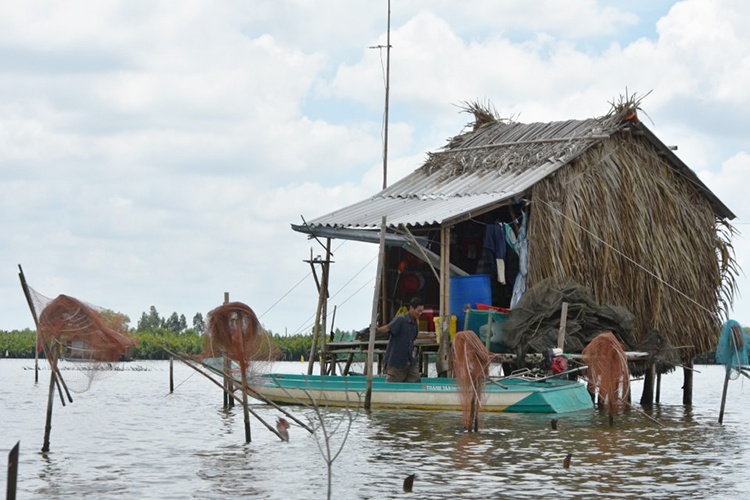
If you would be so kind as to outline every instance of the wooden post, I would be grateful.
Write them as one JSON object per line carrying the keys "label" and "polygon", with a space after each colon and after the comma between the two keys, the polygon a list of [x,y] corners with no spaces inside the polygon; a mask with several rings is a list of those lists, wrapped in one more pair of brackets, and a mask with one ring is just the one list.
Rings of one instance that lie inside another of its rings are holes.
{"label": "wooden post", "polygon": [[[319,294],[313,330],[313,335],[308,364],[308,375],[312,374],[315,361],[315,352],[320,340],[320,336],[325,334],[321,327],[321,318],[324,312],[324,308],[327,301],[327,295],[328,277],[327,264],[330,259],[330,249],[331,241],[329,237],[327,241],[325,260],[321,263],[323,264],[321,282],[318,288]],[[321,375],[325,375],[323,364],[325,360],[321,358]],[[315,262],[311,258],[310,263]]]}
{"label": "wooden post", "polygon": [[723,424],[723,419],[725,408],[728,386],[730,379],[731,369],[727,366],[724,382],[721,401],[720,412],[718,422],[719,424]]}
{"label": "wooden post", "polygon": [[171,355],[169,361],[169,390],[170,394],[174,392],[174,359]]}
{"label": "wooden post", "polygon": [[383,268],[384,266],[385,252],[386,217],[384,215],[381,220],[380,238],[375,289],[373,295],[373,301],[371,315],[370,333],[368,343],[367,365],[366,368],[367,380],[365,397],[364,402],[364,409],[369,411],[371,407],[372,384],[373,374],[374,352],[374,345],[377,327],[378,297],[380,292]]}
{"label": "wooden post", "polygon": [[568,303],[563,301],[562,305],[560,325],[558,334],[557,347],[564,351],[564,344],[566,333],[566,325],[568,309]]}
{"label": "wooden post", "polygon": [[449,286],[450,280],[450,226],[441,226],[440,230],[441,240],[440,263],[440,322],[439,326],[441,334],[441,339],[436,358],[436,368],[439,377],[445,377],[449,376],[450,368],[450,350],[451,346],[450,331],[450,314],[449,310],[450,296]]}
{"label": "wooden post", "polygon": [[16,490],[18,470],[20,441],[19,440],[11,450],[8,456],[8,470],[7,477],[6,500],[15,500],[16,496]]}
{"label": "wooden post", "polygon": [[327,237],[326,244],[326,252],[325,259],[322,265],[322,294],[321,323],[318,335],[320,344],[320,373],[325,374],[325,357],[327,349],[327,316],[328,294],[328,288],[330,271],[331,253],[331,239]]}
{"label": "wooden post", "polygon": [[[231,361],[228,357],[224,356],[223,361],[224,380],[223,381],[224,386],[223,397],[223,408],[234,408],[234,399],[231,395],[234,389],[231,374]],[[224,292],[223,304],[229,304],[229,292]]]}
{"label": "wooden post", "polygon": [[38,320],[25,277],[21,265],[18,263],[19,271],[19,278],[21,282],[22,288],[33,318],[36,329],[35,342],[35,383],[38,383],[39,377],[38,355],[39,351],[39,331]]}
{"label": "wooden post", "polygon": [[242,385],[242,402],[244,418],[244,422],[246,443],[250,443],[251,441],[250,419],[249,412],[248,400],[247,387],[247,366],[245,362],[241,363],[242,369],[241,377]]}
{"label": "wooden post", "polygon": [[660,397],[661,377],[661,373],[657,373],[656,380],[656,386],[655,403],[659,404],[660,402]]}
{"label": "wooden post", "polygon": [[46,420],[44,437],[43,446],[41,450],[44,453],[48,452],[50,448],[50,440],[51,426],[52,414],[54,399],[54,391],[56,383],[56,376],[54,370],[50,370],[50,382],[48,394],[48,400]]}
{"label": "wooden post", "polygon": [[683,398],[683,405],[692,405],[693,379],[693,367],[692,360],[689,360],[683,369],[684,375]]}
{"label": "wooden post", "polygon": [[641,406],[650,406],[653,404],[654,396],[654,391],[656,370],[656,366],[655,362],[650,365],[649,369],[645,372],[644,380],[642,396],[640,402]]}

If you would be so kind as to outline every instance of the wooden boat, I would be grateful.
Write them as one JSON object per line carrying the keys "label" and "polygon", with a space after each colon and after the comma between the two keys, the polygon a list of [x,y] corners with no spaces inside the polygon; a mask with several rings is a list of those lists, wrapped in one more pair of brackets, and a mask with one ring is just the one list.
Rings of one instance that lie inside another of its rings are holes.
{"label": "wooden boat", "polygon": [[[591,397],[585,385],[579,382],[554,378],[542,378],[510,377],[498,379],[488,379],[484,388],[484,402],[482,411],[494,412],[563,413],[592,409],[593,405]],[[356,375],[341,376],[333,375],[305,375],[276,373],[252,377],[247,381],[250,391],[278,404],[310,404],[314,402],[320,406],[356,408],[363,405],[367,381],[366,376]],[[372,383],[371,405],[373,409],[448,410],[461,410],[459,392],[455,379],[445,378],[424,378],[418,383],[388,383],[383,376],[375,376]]]}

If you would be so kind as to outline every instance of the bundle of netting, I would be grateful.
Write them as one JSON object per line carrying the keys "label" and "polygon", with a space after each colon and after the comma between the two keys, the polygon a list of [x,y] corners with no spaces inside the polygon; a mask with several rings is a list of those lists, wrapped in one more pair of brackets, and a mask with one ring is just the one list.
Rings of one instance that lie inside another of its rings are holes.
{"label": "bundle of netting", "polygon": [[45,352],[52,362],[62,356],[74,359],[82,359],[106,362],[119,361],[135,341],[124,333],[109,326],[107,320],[94,308],[72,297],[60,295],[45,306],[39,316],[39,340]]}
{"label": "bundle of netting", "polygon": [[611,418],[625,407],[629,393],[629,373],[626,353],[621,343],[612,332],[603,332],[596,336],[583,350],[584,361],[587,366],[587,374],[589,385],[598,389],[600,401],[603,401]]}
{"label": "bundle of netting", "polygon": [[465,431],[478,430],[478,414],[482,405],[485,380],[489,373],[489,367],[492,356],[480,339],[473,331],[461,331],[456,334],[453,344],[453,366],[454,374],[459,390],[459,394],[463,415],[463,424]]}
{"label": "bundle of netting", "polygon": [[208,313],[204,346],[204,356],[210,357],[223,356],[237,362],[245,371],[250,361],[267,361],[275,359],[278,354],[278,349],[265,333],[254,311],[244,303],[238,302],[232,302],[221,305]]}
{"label": "bundle of netting", "polygon": [[750,335],[744,331],[740,324],[734,320],[729,320],[724,325],[720,334],[716,350],[716,362],[725,365],[728,372],[731,371],[736,379],[740,372],[740,367],[749,365],[750,343]]}

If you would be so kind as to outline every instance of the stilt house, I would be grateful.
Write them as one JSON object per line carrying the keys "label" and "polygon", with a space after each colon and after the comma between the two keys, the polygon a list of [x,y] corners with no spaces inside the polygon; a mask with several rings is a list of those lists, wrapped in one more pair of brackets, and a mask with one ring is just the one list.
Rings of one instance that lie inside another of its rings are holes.
{"label": "stilt house", "polygon": [[[410,296],[419,295],[426,301],[428,314],[447,319],[451,301],[451,277],[488,275],[491,279],[490,305],[512,309],[509,316],[527,291],[544,282],[573,282],[586,289],[597,303],[615,305],[632,313],[632,341],[636,346],[657,331],[689,366],[695,355],[713,350],[724,314],[733,299],[737,271],[731,245],[733,212],[638,118],[638,101],[621,99],[604,117],[529,124],[500,119],[482,105],[467,105],[475,120],[442,149],[428,154],[425,163],[411,174],[369,198],[292,228],[320,238],[340,238],[377,242],[383,216],[387,225],[386,252],[380,308],[381,322],[389,320]],[[500,227],[507,242],[499,250],[488,243],[488,232]]]}

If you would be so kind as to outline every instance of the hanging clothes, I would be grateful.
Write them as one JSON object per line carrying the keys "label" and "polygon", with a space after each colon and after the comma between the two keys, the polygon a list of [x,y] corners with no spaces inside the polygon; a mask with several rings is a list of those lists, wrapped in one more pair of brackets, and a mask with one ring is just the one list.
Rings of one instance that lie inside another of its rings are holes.
{"label": "hanging clothes", "polygon": [[516,234],[515,249],[519,258],[519,270],[514,285],[510,305],[511,310],[516,305],[526,290],[526,278],[528,270],[528,242],[526,236],[526,226],[527,220],[526,213],[523,211],[521,215],[522,219],[521,223],[517,236]]}
{"label": "hanging clothes", "polygon": [[505,273],[505,265],[506,243],[505,224],[496,223],[486,225],[483,245],[486,255],[489,261],[494,263],[498,283],[506,284]]}

